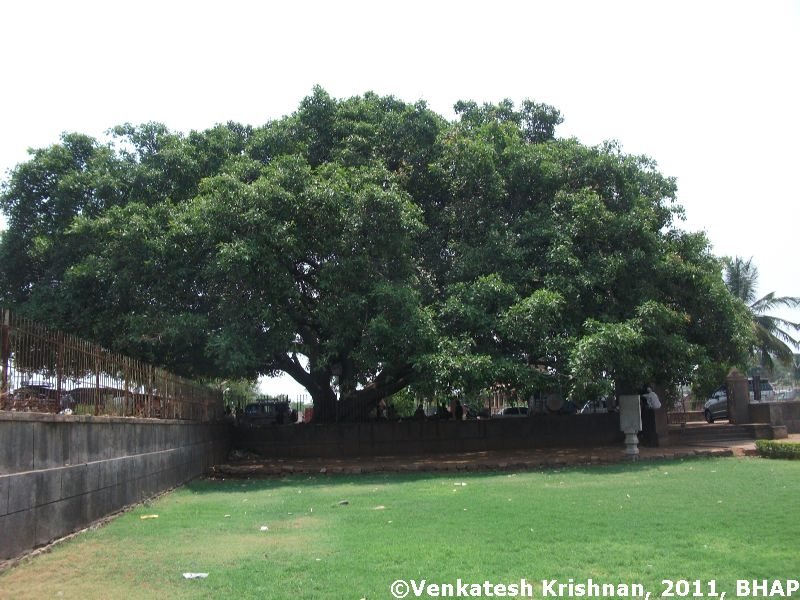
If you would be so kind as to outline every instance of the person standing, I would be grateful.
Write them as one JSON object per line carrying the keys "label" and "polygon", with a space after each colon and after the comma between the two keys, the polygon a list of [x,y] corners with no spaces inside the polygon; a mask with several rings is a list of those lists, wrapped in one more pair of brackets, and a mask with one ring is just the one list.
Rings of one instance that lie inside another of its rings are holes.
{"label": "person standing", "polygon": [[642,424],[641,440],[644,445],[653,446],[658,446],[658,439],[656,427],[656,418],[655,411],[661,408],[661,403],[659,398],[649,385],[640,392]]}

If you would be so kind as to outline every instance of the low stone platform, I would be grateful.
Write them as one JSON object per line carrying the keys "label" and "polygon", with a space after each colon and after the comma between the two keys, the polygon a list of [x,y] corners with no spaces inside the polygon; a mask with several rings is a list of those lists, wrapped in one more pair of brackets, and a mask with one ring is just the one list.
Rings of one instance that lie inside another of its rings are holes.
{"label": "low stone platform", "polygon": [[[253,478],[282,476],[292,474],[358,474],[379,473],[535,470],[573,466],[630,463],[631,459],[626,455],[624,445],[591,447],[545,448],[522,450],[492,451],[454,454],[441,454],[426,456],[403,456],[327,458],[265,459],[252,454],[232,453],[227,462],[214,467],[210,476],[218,478]],[[720,456],[756,456],[755,440],[749,439],[715,441],[710,439],[696,441],[691,444],[661,447],[640,447],[639,461],[645,461]],[[800,442],[800,434],[792,437]]]}

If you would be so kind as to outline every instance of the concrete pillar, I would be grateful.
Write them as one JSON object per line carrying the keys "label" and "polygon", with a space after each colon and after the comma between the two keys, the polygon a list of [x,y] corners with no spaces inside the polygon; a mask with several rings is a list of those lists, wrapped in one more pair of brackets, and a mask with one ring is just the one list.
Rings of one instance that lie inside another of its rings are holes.
{"label": "concrete pillar", "polygon": [[626,447],[625,454],[633,460],[637,459],[639,455],[638,440],[637,433],[642,430],[640,397],[637,393],[636,395],[619,395],[620,430],[625,434],[625,441]]}
{"label": "concrete pillar", "polygon": [[747,378],[735,368],[731,370],[726,379],[727,394],[728,400],[729,422],[735,424],[750,423],[749,406],[749,394]]}

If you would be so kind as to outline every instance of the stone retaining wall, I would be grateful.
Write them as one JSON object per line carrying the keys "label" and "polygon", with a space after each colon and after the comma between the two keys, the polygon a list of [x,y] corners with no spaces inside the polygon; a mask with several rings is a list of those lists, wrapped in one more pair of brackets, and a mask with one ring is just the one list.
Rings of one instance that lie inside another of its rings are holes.
{"label": "stone retaining wall", "polygon": [[800,401],[792,401],[764,402],[750,402],[749,407],[751,421],[758,423],[766,423],[775,426],[785,426],[788,433],[800,433]]}
{"label": "stone retaining wall", "polygon": [[97,520],[203,474],[213,465],[224,460],[229,448],[230,424],[127,418],[47,415],[30,413],[0,413],[0,560],[10,559],[85,527]]}
{"label": "stone retaining wall", "polygon": [[233,441],[234,448],[256,452],[264,457],[289,458],[363,456],[416,455],[546,447],[614,444],[622,441],[618,413],[598,413],[581,415],[535,415],[531,417],[512,417],[462,421],[440,420],[323,424],[313,423],[289,426],[273,425],[254,427],[243,426],[237,429]]}

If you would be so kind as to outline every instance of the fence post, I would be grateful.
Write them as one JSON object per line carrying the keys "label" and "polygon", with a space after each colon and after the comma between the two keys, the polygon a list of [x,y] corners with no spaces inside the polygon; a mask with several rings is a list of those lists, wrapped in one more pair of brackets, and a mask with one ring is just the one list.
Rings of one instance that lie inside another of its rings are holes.
{"label": "fence post", "polygon": [[56,339],[56,403],[57,401],[56,411],[60,413],[62,405],[62,391],[63,369],[63,363],[65,351],[65,334],[61,331],[57,331],[55,335]]}
{"label": "fence post", "polygon": [[9,388],[8,382],[9,376],[10,350],[10,309],[2,309],[2,331],[0,335],[0,352],[2,355],[2,373],[0,383],[0,409],[6,408],[8,404]]}
{"label": "fence post", "polygon": [[148,392],[145,417],[150,419],[153,415],[153,406],[155,402],[154,393],[154,387],[155,383],[154,378],[154,369],[152,365],[148,364],[147,366],[148,384]]}
{"label": "fence post", "polygon": [[94,415],[96,416],[100,414],[100,402],[101,398],[100,383],[100,370],[101,366],[99,345],[94,347],[95,369],[95,398]]}

